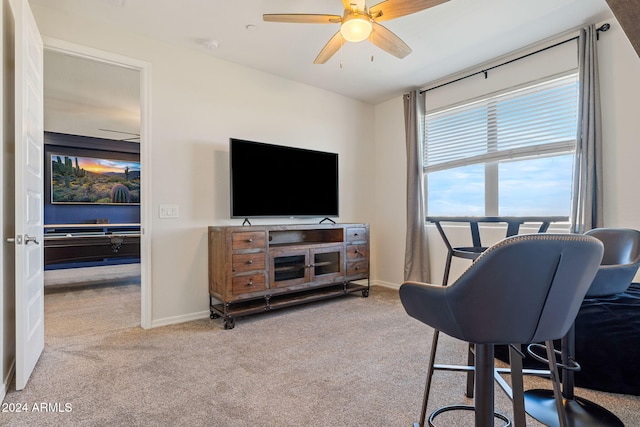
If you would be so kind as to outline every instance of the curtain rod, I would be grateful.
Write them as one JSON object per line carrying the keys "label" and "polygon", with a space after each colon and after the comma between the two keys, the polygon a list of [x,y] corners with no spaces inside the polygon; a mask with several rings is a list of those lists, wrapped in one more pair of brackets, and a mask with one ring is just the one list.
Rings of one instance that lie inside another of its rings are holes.
{"label": "curtain rod", "polygon": [[[576,36],[529,53],[521,56],[473,73],[433,87],[426,89],[420,91],[420,94],[463,80],[480,74],[485,74],[485,80],[488,76],[488,71],[517,61],[556,47],[579,38]],[[599,39],[599,31],[605,32],[610,29],[610,24],[606,23],[596,29],[597,38]]]}

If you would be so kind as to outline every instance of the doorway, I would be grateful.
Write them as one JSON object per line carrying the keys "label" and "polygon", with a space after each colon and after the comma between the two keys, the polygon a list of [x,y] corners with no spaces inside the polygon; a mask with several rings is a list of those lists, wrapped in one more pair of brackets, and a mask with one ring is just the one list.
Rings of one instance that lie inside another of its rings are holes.
{"label": "doorway", "polygon": [[[45,273],[45,290],[63,291],[60,287],[65,282],[69,284],[86,282],[87,272],[100,274],[94,285],[99,287],[110,281],[117,283],[130,282],[137,273],[140,282],[139,295],[139,324],[144,328],[151,328],[151,296],[148,252],[150,229],[149,211],[150,171],[148,167],[149,144],[148,135],[149,120],[147,95],[149,64],[133,59],[54,39],[45,39],[44,68],[45,103],[44,108],[45,135],[71,135],[86,139],[92,145],[90,153],[114,153],[128,145],[139,147],[139,177],[140,185],[137,216],[131,221],[116,212],[116,222],[139,223],[139,265],[128,261],[117,260],[109,265],[78,263],[79,269],[48,269]],[[97,228],[110,232],[108,216],[92,212]],[[45,222],[59,223],[60,212],[48,222],[45,210]],[[126,211],[125,206],[113,206],[111,212],[120,208]],[[99,212],[100,204],[88,207]],[[83,219],[76,218],[76,222],[94,222]],[[132,211],[133,202],[128,208],[128,213]]]}

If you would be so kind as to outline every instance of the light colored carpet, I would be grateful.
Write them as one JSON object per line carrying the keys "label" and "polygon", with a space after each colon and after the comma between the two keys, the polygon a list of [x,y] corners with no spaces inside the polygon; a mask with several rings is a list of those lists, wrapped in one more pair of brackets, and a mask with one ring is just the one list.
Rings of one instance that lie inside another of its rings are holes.
{"label": "light colored carpet", "polygon": [[117,281],[139,277],[141,266],[139,263],[126,264],[103,266],[50,270],[44,271],[44,284],[46,288],[63,287],[74,285],[85,285],[95,283],[109,284]]}
{"label": "light colored carpet", "polygon": [[[148,330],[139,328],[139,289],[127,284],[115,287],[95,287],[77,292],[68,291],[46,294],[46,349],[26,389],[20,392],[10,391],[4,401],[15,403],[57,402],[71,405],[71,412],[0,414],[0,424],[15,426],[170,426],[410,426],[418,417],[431,336],[431,329],[408,317],[402,308],[395,290],[374,286],[368,299],[355,295],[238,319],[235,329],[224,331],[220,320],[207,319]],[[578,389],[577,394],[611,409],[629,426],[640,426],[640,398]],[[430,411],[445,404],[469,402],[464,396],[464,374],[439,371],[435,373]],[[466,344],[444,336],[440,342],[438,358],[441,363],[464,363]],[[438,420],[440,426],[472,425],[471,417],[457,413]],[[496,404],[501,411],[511,414],[511,403],[497,387]],[[527,387],[550,388],[546,380],[527,377]],[[530,426],[540,425],[529,418]]]}

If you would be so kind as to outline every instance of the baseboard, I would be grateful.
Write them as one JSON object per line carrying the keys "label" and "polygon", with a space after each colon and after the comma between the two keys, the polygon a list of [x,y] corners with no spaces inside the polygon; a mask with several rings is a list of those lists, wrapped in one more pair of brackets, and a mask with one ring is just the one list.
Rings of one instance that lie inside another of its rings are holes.
{"label": "baseboard", "polygon": [[1,390],[0,388],[0,402],[3,402],[9,389],[15,373],[15,358],[14,358],[8,371],[7,374],[3,380],[3,386]]}
{"label": "baseboard", "polygon": [[400,284],[395,283],[391,282],[387,282],[378,280],[372,280],[371,283],[372,286],[380,286],[394,289],[398,289],[400,288]]}
{"label": "baseboard", "polygon": [[209,310],[205,311],[176,316],[153,320],[151,324],[151,328],[172,325],[207,318],[210,316]]}

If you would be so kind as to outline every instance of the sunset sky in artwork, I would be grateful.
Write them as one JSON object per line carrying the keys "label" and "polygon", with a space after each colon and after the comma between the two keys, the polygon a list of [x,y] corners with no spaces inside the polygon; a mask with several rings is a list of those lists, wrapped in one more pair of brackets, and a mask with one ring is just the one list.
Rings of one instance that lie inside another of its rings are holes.
{"label": "sunset sky in artwork", "polygon": [[[78,162],[79,167],[87,171],[100,174],[113,172],[120,173],[124,173],[125,168],[128,166],[131,171],[139,171],[140,167],[139,162],[92,158],[88,157],[78,157],[74,156],[69,158],[71,158],[73,166],[75,167],[76,157]],[[56,154],[51,158],[56,160]],[[64,155],[59,157],[64,161]]]}

